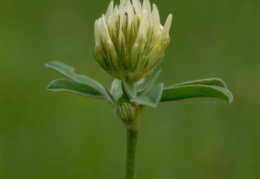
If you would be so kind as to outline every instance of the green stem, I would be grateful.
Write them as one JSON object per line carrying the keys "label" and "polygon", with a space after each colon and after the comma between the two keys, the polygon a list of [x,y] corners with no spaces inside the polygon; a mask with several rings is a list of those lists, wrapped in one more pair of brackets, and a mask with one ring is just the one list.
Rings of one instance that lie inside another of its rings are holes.
{"label": "green stem", "polygon": [[135,179],[136,160],[137,142],[138,134],[138,130],[136,129],[128,128],[127,131],[127,153],[126,170],[126,179]]}

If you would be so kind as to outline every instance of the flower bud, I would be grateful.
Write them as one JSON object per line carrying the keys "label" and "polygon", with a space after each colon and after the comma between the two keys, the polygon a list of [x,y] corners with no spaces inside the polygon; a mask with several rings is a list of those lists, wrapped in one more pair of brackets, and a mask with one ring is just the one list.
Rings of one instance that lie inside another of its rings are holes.
{"label": "flower bud", "polygon": [[158,10],[155,4],[152,9],[149,0],[144,0],[142,6],[139,0],[120,0],[120,5],[115,7],[112,0],[105,15],[102,15],[95,23],[95,46],[93,52],[94,56],[101,67],[114,77],[129,82],[135,82],[139,80],[149,73],[161,59],[167,46],[168,46],[170,39],[169,35],[172,19],[172,14],[169,15],[164,26],[160,25],[160,19]]}
{"label": "flower bud", "polygon": [[133,104],[134,103],[129,102],[129,101],[124,95],[120,97],[117,102],[117,106],[116,110],[117,114],[123,121],[126,125],[137,123],[138,123],[140,116],[142,112],[142,106]]}

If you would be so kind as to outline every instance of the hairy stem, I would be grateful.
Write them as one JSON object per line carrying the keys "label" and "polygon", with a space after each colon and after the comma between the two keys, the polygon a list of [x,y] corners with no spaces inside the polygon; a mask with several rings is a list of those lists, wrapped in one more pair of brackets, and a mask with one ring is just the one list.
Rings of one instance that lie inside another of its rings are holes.
{"label": "hairy stem", "polygon": [[128,128],[127,131],[127,153],[126,170],[126,179],[135,179],[136,160],[137,142],[138,134],[138,130],[136,129]]}

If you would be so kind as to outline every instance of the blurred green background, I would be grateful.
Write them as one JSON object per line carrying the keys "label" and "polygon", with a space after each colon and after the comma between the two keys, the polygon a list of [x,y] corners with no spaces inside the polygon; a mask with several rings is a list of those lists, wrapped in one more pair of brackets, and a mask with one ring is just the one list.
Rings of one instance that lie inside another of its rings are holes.
{"label": "blurred green background", "polygon": [[[56,93],[45,90],[50,81],[62,76],[44,67],[45,63],[51,60],[58,60],[76,67],[78,73],[88,74],[109,88],[112,78],[101,69],[92,56],[91,51],[93,47],[93,26],[95,19],[105,12],[110,1],[84,0],[47,0],[43,1],[31,0],[0,0],[0,166],[0,179],[123,179],[124,175],[126,134],[123,126],[110,105],[102,101],[66,93]],[[224,101],[212,99],[194,99],[161,104],[157,109],[146,108],[142,119],[139,142],[137,179],[260,179],[260,31],[260,0],[254,0],[170,0],[151,0],[158,5],[163,23],[169,13],[173,13],[174,17],[171,33],[171,42],[166,51],[166,55],[159,67],[164,69],[159,79],[167,85],[200,78],[217,77],[224,79],[234,95],[234,101],[231,105]]]}

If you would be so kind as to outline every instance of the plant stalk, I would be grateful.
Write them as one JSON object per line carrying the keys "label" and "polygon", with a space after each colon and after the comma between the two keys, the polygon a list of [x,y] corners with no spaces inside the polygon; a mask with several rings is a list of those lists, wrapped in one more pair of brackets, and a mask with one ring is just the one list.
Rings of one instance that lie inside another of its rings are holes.
{"label": "plant stalk", "polygon": [[136,163],[136,155],[137,147],[138,131],[137,129],[129,128],[127,130],[127,152],[126,169],[126,179],[135,179]]}

